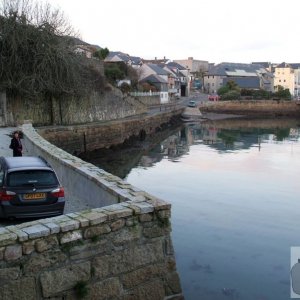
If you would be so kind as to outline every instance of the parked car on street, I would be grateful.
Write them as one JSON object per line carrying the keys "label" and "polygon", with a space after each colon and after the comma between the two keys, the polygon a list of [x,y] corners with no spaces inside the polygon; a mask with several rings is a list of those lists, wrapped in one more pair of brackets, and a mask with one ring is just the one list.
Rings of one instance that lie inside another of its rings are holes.
{"label": "parked car on street", "polygon": [[54,216],[63,214],[65,203],[64,190],[59,181],[55,172],[45,159],[39,157],[0,157],[0,218],[7,218],[11,219],[18,218],[30,218]]}
{"label": "parked car on street", "polygon": [[221,98],[217,95],[208,95],[208,100],[211,101],[219,101],[220,99]]}
{"label": "parked car on street", "polygon": [[188,104],[189,107],[196,107],[196,102],[194,100],[190,100]]}

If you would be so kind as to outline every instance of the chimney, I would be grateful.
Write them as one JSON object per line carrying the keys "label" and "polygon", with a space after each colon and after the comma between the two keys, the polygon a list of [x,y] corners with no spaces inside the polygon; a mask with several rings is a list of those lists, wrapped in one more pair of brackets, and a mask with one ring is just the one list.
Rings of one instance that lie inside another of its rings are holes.
{"label": "chimney", "polygon": [[193,57],[188,57],[188,60],[193,60]]}

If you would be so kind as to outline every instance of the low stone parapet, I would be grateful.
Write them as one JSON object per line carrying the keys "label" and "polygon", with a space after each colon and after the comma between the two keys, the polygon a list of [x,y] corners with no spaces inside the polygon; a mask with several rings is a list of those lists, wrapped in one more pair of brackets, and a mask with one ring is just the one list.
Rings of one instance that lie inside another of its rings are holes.
{"label": "low stone parapet", "polygon": [[170,237],[170,204],[152,197],[86,211],[0,228],[0,299],[45,299],[51,297],[58,299],[88,299],[111,299],[112,297],[120,299],[182,299],[180,281],[177,273],[172,244]]}
{"label": "low stone parapet", "polygon": [[[23,299],[119,299],[129,300],[138,299],[183,299],[170,233],[171,205],[164,201],[136,188],[116,177],[59,149],[46,141],[37,134],[31,124],[26,124],[22,127],[27,150],[32,155],[42,155],[52,164],[60,177],[64,179],[64,184],[73,180],[80,187],[80,180],[84,181],[83,185],[94,184],[94,197],[99,203],[100,207],[64,215],[0,228],[0,300]],[[102,207],[105,203],[114,204]]]}

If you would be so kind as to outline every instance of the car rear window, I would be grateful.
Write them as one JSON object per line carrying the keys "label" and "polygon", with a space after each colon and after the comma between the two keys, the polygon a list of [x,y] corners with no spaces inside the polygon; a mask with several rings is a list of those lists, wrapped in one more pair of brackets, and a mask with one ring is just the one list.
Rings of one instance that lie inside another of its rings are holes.
{"label": "car rear window", "polygon": [[55,173],[51,171],[43,170],[28,170],[24,171],[19,171],[8,173],[7,184],[10,187],[35,186],[33,187],[43,186],[48,186],[57,185],[58,183]]}

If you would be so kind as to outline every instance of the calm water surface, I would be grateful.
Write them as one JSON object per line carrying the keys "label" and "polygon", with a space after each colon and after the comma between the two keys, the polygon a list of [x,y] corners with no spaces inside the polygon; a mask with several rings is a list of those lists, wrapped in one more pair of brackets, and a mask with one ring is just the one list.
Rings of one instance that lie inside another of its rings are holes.
{"label": "calm water surface", "polygon": [[150,150],[142,152],[136,166],[131,169],[125,180],[134,185],[172,203],[172,236],[176,255],[177,267],[186,299],[214,299],[277,300],[290,299],[290,246],[300,246],[300,130],[297,125],[273,126],[269,129],[263,124],[238,124],[236,120],[233,125],[229,123],[201,124],[187,125],[169,136]]}

